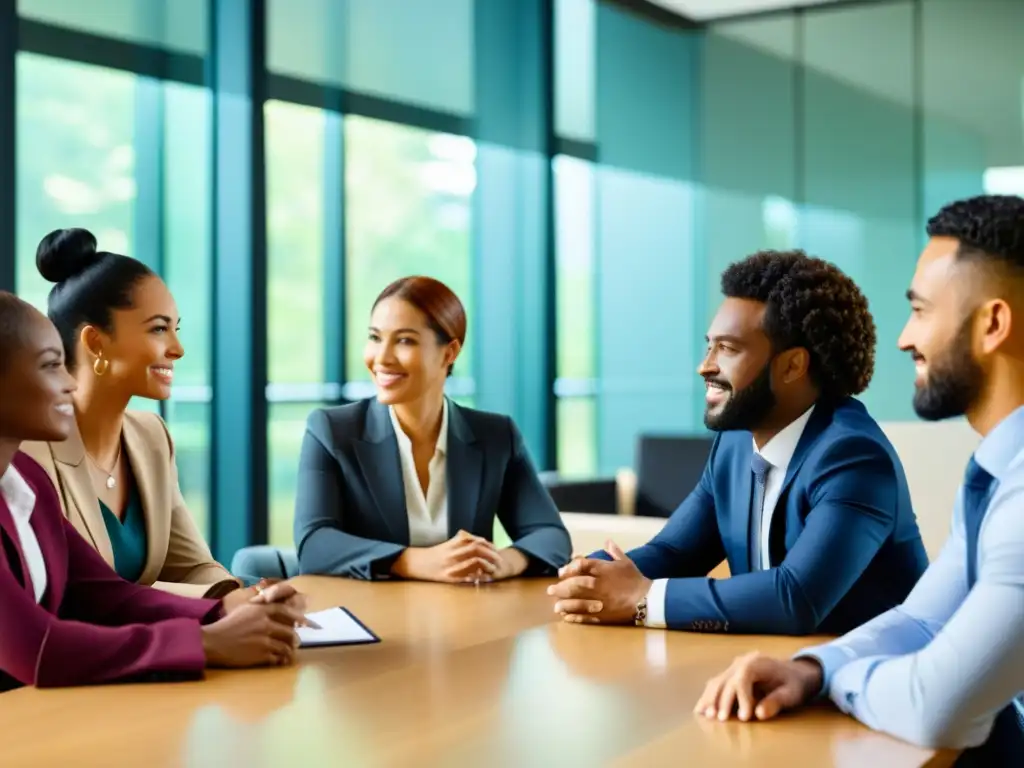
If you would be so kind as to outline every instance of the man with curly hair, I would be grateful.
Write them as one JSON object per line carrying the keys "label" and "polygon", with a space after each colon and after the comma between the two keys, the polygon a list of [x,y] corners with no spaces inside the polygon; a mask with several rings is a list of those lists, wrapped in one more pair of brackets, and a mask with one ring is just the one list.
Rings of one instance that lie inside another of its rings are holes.
{"label": "man with curly hair", "polygon": [[728,671],[710,681],[696,711],[722,720],[732,716],[735,704],[739,719],[767,719],[822,695],[870,727],[927,747],[969,748],[956,765],[995,768],[1024,765],[1024,446],[1024,198],[1012,196],[981,196],[949,204],[928,222],[929,242],[921,255],[908,293],[912,313],[898,343],[917,363],[914,408],[928,421],[963,416],[983,438],[969,464],[954,509],[950,536],[940,554],[903,604],[831,643],[804,651],[793,660],[781,661],[753,654],[736,660]]}
{"label": "man with curly hair", "polygon": [[[699,484],[651,542],[626,554],[610,542],[605,551],[568,564],[549,593],[559,598],[554,609],[570,622],[635,625],[697,631],[792,635],[845,632],[902,602],[928,563],[900,460],[879,427],[855,396],[867,388],[873,372],[876,332],[866,299],[852,280],[833,265],[798,251],[758,253],[727,268],[721,279],[724,300],[708,330],[706,355],[698,369],[706,384],[705,424],[718,434]],[[732,578],[718,580],[706,575],[725,558]]]}

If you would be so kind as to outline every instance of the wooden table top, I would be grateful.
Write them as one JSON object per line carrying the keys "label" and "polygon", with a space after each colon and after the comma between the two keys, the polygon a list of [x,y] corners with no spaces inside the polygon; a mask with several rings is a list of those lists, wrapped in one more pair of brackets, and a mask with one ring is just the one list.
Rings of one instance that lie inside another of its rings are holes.
{"label": "wooden table top", "polygon": [[745,766],[807,768],[947,768],[955,756],[915,748],[869,730],[825,706],[772,722],[751,725],[709,722],[691,712],[708,676],[719,672],[735,655],[755,648],[784,655],[807,643],[805,639],[706,635],[638,629],[568,625],[556,620],[542,580],[517,581],[481,587],[406,583],[369,583],[305,576],[295,581],[310,597],[313,610],[344,604],[384,640],[377,645],[303,650],[294,668],[209,672],[205,682],[46,690],[22,689],[0,696],[0,763],[5,766],[286,766],[565,766]]}

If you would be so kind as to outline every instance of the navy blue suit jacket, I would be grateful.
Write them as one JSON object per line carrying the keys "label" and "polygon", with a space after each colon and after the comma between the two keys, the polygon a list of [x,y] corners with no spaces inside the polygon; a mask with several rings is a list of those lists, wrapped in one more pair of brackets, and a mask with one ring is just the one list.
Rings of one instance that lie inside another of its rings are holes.
{"label": "navy blue suit jacket", "polygon": [[[927,567],[927,558],[912,508],[905,474],[895,450],[861,403],[851,398],[833,407],[819,403],[811,415],[789,465],[771,523],[769,552],[772,569],[752,572],[748,550],[752,485],[752,435],[745,431],[721,433],[715,440],[701,481],[651,542],[627,553],[647,578],[668,578],[665,607],[667,627],[675,629],[760,634],[841,634],[901,603]],[[723,558],[728,560],[731,578],[718,580],[705,577]]]}

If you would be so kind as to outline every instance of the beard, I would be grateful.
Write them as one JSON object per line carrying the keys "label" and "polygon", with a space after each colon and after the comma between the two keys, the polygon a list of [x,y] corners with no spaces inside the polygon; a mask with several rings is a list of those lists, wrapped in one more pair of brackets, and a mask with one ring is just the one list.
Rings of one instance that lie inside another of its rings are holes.
{"label": "beard", "polygon": [[962,323],[950,346],[928,363],[928,371],[925,381],[916,387],[913,402],[914,410],[921,419],[936,421],[963,416],[980,395],[984,376],[981,368],[971,353],[971,316]]}
{"label": "beard", "polygon": [[771,388],[770,373],[771,360],[769,360],[753,382],[741,390],[734,391],[726,382],[709,377],[708,381],[724,386],[731,393],[718,413],[712,413],[708,407],[705,408],[704,423],[707,428],[714,431],[732,431],[743,430],[752,431],[766,419],[774,407],[776,400]]}

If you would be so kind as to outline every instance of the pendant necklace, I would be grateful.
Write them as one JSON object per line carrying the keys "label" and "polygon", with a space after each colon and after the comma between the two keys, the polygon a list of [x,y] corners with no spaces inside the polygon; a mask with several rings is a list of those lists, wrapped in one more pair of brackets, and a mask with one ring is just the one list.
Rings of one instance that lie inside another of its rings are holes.
{"label": "pendant necklace", "polygon": [[121,447],[119,441],[118,451],[111,471],[106,470],[87,452],[90,460],[94,466],[107,476],[105,482],[106,489],[114,489],[117,483],[114,474],[119,463],[121,452]]}

